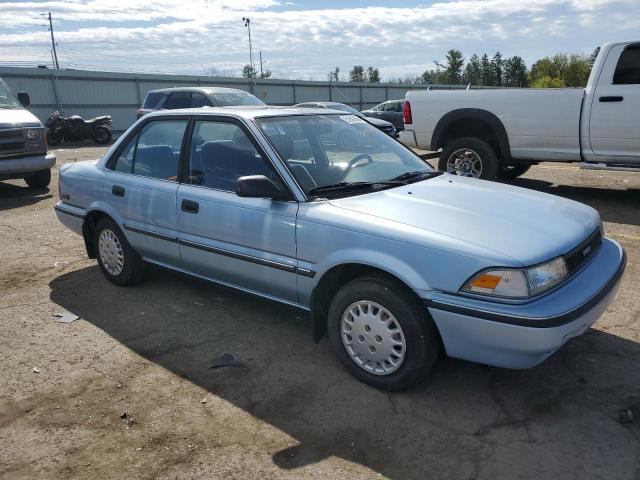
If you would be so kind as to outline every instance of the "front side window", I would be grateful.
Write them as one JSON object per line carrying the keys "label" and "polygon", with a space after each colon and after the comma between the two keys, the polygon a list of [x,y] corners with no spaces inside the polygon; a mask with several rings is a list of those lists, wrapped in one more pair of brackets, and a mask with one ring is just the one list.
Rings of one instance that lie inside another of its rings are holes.
{"label": "front side window", "polygon": [[615,84],[640,84],[640,45],[633,45],[625,49],[620,56],[614,75],[613,82]]}
{"label": "front side window", "polygon": [[397,178],[404,174],[426,174],[432,171],[431,167],[409,150],[385,134],[355,115],[330,114],[326,115],[282,116],[258,119],[258,123],[270,141],[308,195],[314,196],[314,189],[344,183],[352,184],[362,182],[366,183],[385,182],[392,186]]}
{"label": "front side window", "polygon": [[187,123],[187,120],[172,120],[170,121],[153,121],[146,124],[127,144],[120,152],[113,169],[120,172],[127,173],[153,178],[176,181],[182,142]]}
{"label": "front side window", "polygon": [[166,102],[165,107],[167,109],[175,109],[190,108],[191,104],[191,92],[185,91],[178,91],[170,94]]}
{"label": "front side window", "polygon": [[163,101],[167,94],[164,92],[148,92],[143,105],[143,108],[148,109],[157,109],[161,108]]}
{"label": "front side window", "polygon": [[186,183],[226,191],[235,191],[236,181],[240,176],[259,175],[265,175],[277,183],[281,183],[271,164],[263,158],[241,127],[233,123],[217,121],[198,121],[194,124]]}
{"label": "front side window", "polygon": [[244,105],[265,106],[266,104],[249,92],[238,91],[234,92],[214,93],[210,95],[214,102],[215,106],[225,107],[226,106],[240,106]]}
{"label": "front side window", "polygon": [[208,98],[203,95],[203,94],[196,92],[195,91],[192,95],[191,102],[191,108],[197,108],[207,106],[211,106],[211,103]]}

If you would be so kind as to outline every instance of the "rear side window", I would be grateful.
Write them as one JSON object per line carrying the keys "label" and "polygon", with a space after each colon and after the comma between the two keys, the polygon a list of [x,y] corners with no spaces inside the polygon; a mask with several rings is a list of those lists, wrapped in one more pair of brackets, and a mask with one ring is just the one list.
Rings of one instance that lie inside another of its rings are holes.
{"label": "rear side window", "polygon": [[153,178],[176,181],[182,142],[187,123],[187,120],[173,120],[171,121],[153,121],[146,124],[138,134],[133,137],[121,151],[113,167],[115,171]]}
{"label": "rear side window", "polygon": [[158,109],[162,107],[163,101],[167,94],[163,92],[148,92],[143,105],[143,108],[148,109]]}
{"label": "rear side window", "polygon": [[191,104],[191,92],[185,91],[178,91],[170,94],[166,102],[165,107],[167,109],[173,109],[190,108]]}
{"label": "rear side window", "polygon": [[640,45],[634,45],[626,48],[622,53],[618,61],[614,75],[613,82],[615,84],[640,84]]}

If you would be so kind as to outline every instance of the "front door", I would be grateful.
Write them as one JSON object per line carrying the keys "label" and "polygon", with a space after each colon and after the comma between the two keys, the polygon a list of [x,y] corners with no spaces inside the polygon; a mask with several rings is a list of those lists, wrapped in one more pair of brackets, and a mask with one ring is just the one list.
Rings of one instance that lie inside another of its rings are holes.
{"label": "front door", "polygon": [[606,59],[592,99],[589,129],[591,146],[594,154],[600,157],[605,161],[620,162],[640,162],[640,44],[628,45],[615,45],[609,52]]}
{"label": "front door", "polygon": [[177,176],[182,143],[188,119],[166,119],[148,121],[125,142],[108,165],[111,170],[108,175],[107,196],[109,205],[116,210],[123,224],[126,237],[136,251],[145,258],[172,265],[178,265],[180,261],[180,254],[177,242],[177,224],[176,195],[178,187]]}
{"label": "front door", "polygon": [[295,225],[298,203],[294,201],[279,201],[263,198],[243,198],[236,195],[235,186],[237,178],[248,175],[265,175],[277,182],[282,182],[271,163],[251,139],[243,125],[227,119],[195,121],[189,149],[188,168],[177,195],[179,240],[183,265],[190,271],[220,282],[290,302],[297,302]]}

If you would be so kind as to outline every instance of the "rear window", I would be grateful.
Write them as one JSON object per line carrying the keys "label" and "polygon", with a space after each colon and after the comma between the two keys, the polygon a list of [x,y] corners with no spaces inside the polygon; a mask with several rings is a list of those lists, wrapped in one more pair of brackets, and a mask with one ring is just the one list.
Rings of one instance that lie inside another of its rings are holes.
{"label": "rear window", "polygon": [[267,105],[249,92],[227,92],[225,93],[215,93],[208,95],[213,101],[216,106],[228,106],[251,105]]}
{"label": "rear window", "polygon": [[622,52],[615,70],[613,81],[614,84],[640,84],[640,45],[635,45],[628,47]]}
{"label": "rear window", "polygon": [[143,108],[148,109],[153,109],[161,107],[161,102],[167,94],[163,92],[148,92],[144,102]]}

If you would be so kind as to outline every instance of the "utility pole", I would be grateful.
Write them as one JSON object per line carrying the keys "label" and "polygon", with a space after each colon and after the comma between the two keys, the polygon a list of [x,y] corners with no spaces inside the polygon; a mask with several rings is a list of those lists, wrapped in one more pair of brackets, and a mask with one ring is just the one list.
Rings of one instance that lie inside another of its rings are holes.
{"label": "utility pole", "polygon": [[263,75],[263,64],[262,55],[261,51],[259,51],[260,67],[260,78],[264,78]]}
{"label": "utility pole", "polygon": [[59,68],[59,64],[56,49],[56,45],[54,37],[54,29],[53,31],[51,12],[48,13],[49,29],[50,31],[52,44],[55,69],[58,70]]}
{"label": "utility pole", "polygon": [[243,20],[245,26],[249,32],[249,65],[251,65],[251,93],[253,93],[253,86],[255,82],[256,75],[256,71],[253,67],[253,48],[251,45],[251,20],[247,17],[242,17],[242,22]]}

